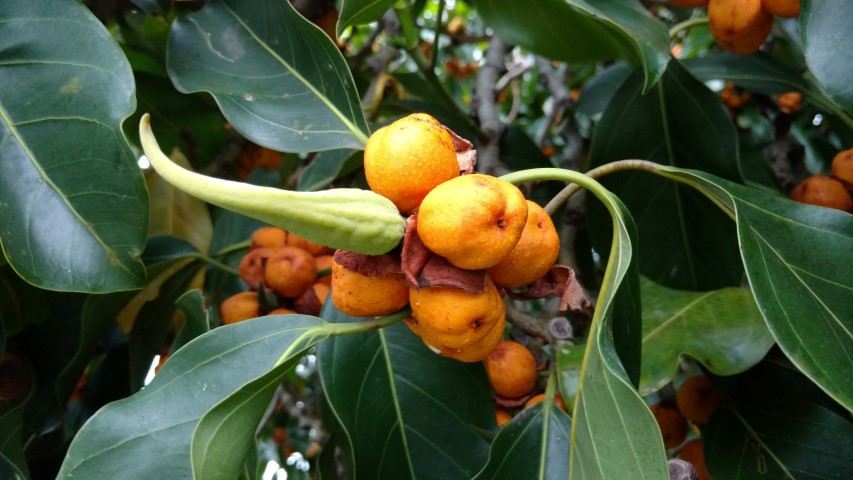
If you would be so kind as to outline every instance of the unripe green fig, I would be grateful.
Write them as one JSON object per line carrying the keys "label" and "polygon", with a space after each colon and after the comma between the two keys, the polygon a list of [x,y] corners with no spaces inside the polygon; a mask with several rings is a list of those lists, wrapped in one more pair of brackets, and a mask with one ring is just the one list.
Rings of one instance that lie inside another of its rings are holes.
{"label": "unripe green fig", "polygon": [[369,255],[378,255],[386,253],[398,245],[403,236],[405,221],[394,204],[386,198],[371,191],[352,188],[342,188],[313,192],[298,192],[254,185],[210,177],[187,170],[175,164],[161,151],[150,127],[150,116],[146,113],[141,117],[139,130],[142,147],[147,158],[158,174],[175,187],[201,200],[284,229],[312,242],[334,248]]}

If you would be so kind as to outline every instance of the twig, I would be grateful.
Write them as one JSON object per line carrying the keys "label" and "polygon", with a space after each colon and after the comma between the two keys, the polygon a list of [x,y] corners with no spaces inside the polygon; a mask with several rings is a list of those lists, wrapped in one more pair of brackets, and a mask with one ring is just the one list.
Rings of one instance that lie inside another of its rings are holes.
{"label": "twig", "polygon": [[540,82],[544,83],[551,95],[551,103],[546,125],[542,129],[536,141],[537,145],[542,148],[551,128],[558,123],[563,116],[563,112],[573,104],[570,92],[565,84],[566,80],[558,71],[553,68],[550,60],[537,56],[535,60],[537,68],[539,72]]}
{"label": "twig", "polygon": [[544,320],[531,316],[517,308],[511,303],[506,303],[507,317],[511,324],[521,329],[526,333],[531,336],[537,337],[542,339],[549,343],[553,341]]}
{"label": "twig", "polygon": [[508,47],[500,37],[494,35],[486,51],[484,64],[479,70],[475,87],[475,96],[476,110],[484,137],[478,146],[478,156],[479,170],[484,173],[495,174],[502,169],[499,148],[500,139],[505,129],[505,125],[501,121],[496,102],[497,92],[496,86],[500,73],[504,71],[505,67],[504,57]]}
{"label": "twig", "polygon": [[[630,170],[640,170],[655,171],[660,165],[645,160],[630,159],[612,162],[602,165],[586,172],[585,176],[595,179],[617,171]],[[546,205],[545,210],[551,214],[563,203],[573,196],[576,192],[582,188],[580,185],[573,183],[566,187],[560,192]]]}

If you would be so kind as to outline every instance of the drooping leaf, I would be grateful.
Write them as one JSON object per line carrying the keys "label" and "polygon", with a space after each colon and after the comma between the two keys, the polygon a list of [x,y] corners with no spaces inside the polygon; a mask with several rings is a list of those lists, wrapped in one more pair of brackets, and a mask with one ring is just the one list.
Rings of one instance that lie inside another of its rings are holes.
{"label": "drooping leaf", "polygon": [[655,172],[688,185],[704,193],[737,221],[742,260],[758,306],[777,343],[793,363],[837,401],[849,409],[853,409],[853,319],[850,313],[850,299],[853,294],[853,256],[842,253],[853,251],[853,215],[837,210],[797,203],[767,192],[742,186],[703,172],[662,167]]}
{"label": "drooping leaf", "polygon": [[[739,182],[737,133],[718,97],[693,77],[678,62],[673,61],[662,79],[649,94],[641,95],[642,79],[637,72],[623,84],[610,102],[595,130],[591,148],[591,168],[618,160],[642,159],[668,165],[700,169]],[[690,189],[641,172],[617,172],[602,179],[602,183],[625,203],[638,223],[639,237],[639,260],[641,273],[656,282],[669,287],[687,290],[709,290],[740,284],[743,267],[738,257],[735,225],[703,197]],[[607,250],[610,237],[608,218],[598,201],[587,204],[587,216],[594,247],[603,255]]]}
{"label": "drooping leaf", "polygon": [[[654,418],[635,389],[626,367],[620,361],[619,340],[612,337],[618,333],[621,337],[638,336],[638,325],[625,318],[630,312],[618,308],[620,302],[639,301],[632,282],[637,282],[636,262],[632,260],[636,238],[635,227],[628,211],[615,196],[600,199],[608,202],[615,232],[613,237],[612,248],[589,334],[573,416],[570,478],[607,479],[629,476],[633,478],[664,479],[668,478],[663,447]],[[635,369],[639,367],[638,361],[629,366]],[[620,342],[631,344],[627,337]],[[638,315],[639,309],[634,308],[633,313]]]}
{"label": "drooping leaf", "polygon": [[[639,280],[635,258],[636,227],[627,209],[617,197],[586,177],[571,171],[558,169],[533,169],[505,175],[501,178],[513,183],[535,180],[555,180],[575,182],[588,189],[605,205],[612,222],[613,236],[609,255],[588,336],[572,417],[570,478],[597,479],[629,478],[662,480],[669,478],[663,443],[654,417],[634,387],[632,375],[622,362],[638,362],[640,338]],[[623,307],[635,304],[633,310]]]}
{"label": "drooping leaf", "polygon": [[568,455],[572,424],[570,417],[551,402],[544,401],[525,409],[499,430],[492,443],[487,464],[473,479],[477,480],[488,479],[568,479],[569,460]]}
{"label": "drooping leaf", "polygon": [[298,14],[287,0],[263,0],[250,3],[232,0],[214,0],[206,3],[203,9],[174,21],[169,41],[167,63],[169,74],[178,89],[185,93],[207,91],[213,95],[225,116],[238,131],[257,144],[279,151],[302,152],[344,148],[362,149],[366,142],[368,130],[349,68],[339,50],[324,32]]}
{"label": "drooping leaf", "polygon": [[[489,447],[480,432],[495,429],[495,419],[488,381],[481,363],[467,364],[435,355],[403,323],[370,334],[335,337],[319,345],[318,359],[323,390],[352,450],[353,476],[374,479],[470,479],[486,462]],[[327,302],[322,316],[332,322],[349,322],[354,320],[335,309],[331,302]]]}
{"label": "drooping leaf", "polygon": [[845,479],[853,476],[853,422],[817,405],[800,403],[789,403],[785,405],[735,406],[714,413],[703,431],[705,462],[709,472],[715,478],[762,479],[766,478],[783,479]]}
{"label": "drooping leaf", "polygon": [[679,355],[687,355],[701,363],[713,373],[719,375],[730,375],[744,371],[759,362],[773,345],[774,341],[749,290],[744,288],[732,287],[706,292],[679,291],[665,288],[645,279],[641,282],[643,311],[643,342],[642,371],[640,390],[641,394],[648,394],[661,388],[677,374]]}
{"label": "drooping leaf", "polygon": [[[112,403],[98,411],[80,430],[72,442],[57,478],[193,478],[193,472],[208,465],[191,465],[191,442],[195,429],[204,415],[232,395],[251,395],[247,386],[273,372],[282,373],[303,350],[290,347],[297,344],[307,349],[305,338],[319,340],[316,333],[324,329],[324,322],[313,317],[293,315],[263,317],[215,329],[197,338],[176,352],[163,366],[150,384],[132,396]],[[254,433],[257,423],[242,425]]]}
{"label": "drooping leaf", "polygon": [[800,18],[800,29],[806,62],[810,71],[829,96],[849,114],[853,114],[853,86],[850,81],[853,71],[853,37],[839,33],[849,30],[849,20],[853,15],[853,3],[845,0],[803,0]]}
{"label": "drooping leaf", "polygon": [[477,0],[473,2],[486,23],[508,42],[519,45],[548,58],[570,62],[581,62],[620,59],[642,66],[645,76],[643,91],[648,91],[662,76],[670,59],[668,32],[664,24],[648,12],[641,3],[634,0],[543,0],[535,2],[507,2],[495,0]]}
{"label": "drooping leaf", "polygon": [[337,25],[335,31],[339,37],[348,27],[366,24],[378,20],[395,2],[395,0],[344,0],[341,4],[341,8]]}
{"label": "drooping leaf", "polygon": [[731,81],[749,91],[771,95],[794,91],[802,92],[808,90],[808,86],[800,74],[780,62],[769,55],[762,52],[749,55],[724,54],[685,60],[683,64],[686,69],[704,83],[711,80],[724,80]]}
{"label": "drooping leaf", "polygon": [[134,110],[133,79],[128,63],[104,26],[81,3],[53,0],[41,2],[1,2],[0,11],[0,143],[0,240],[7,258],[17,273],[27,281],[44,289],[101,293],[140,288],[146,275],[139,256],[145,243],[147,223],[147,196],[142,176],[119,125]]}

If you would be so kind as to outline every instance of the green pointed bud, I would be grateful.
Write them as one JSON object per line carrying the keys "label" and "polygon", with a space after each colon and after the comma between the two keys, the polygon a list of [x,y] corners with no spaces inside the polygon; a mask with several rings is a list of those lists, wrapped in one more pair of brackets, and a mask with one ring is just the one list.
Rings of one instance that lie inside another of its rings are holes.
{"label": "green pointed bud", "polygon": [[315,243],[333,248],[369,255],[378,255],[386,253],[398,245],[403,236],[405,221],[391,201],[371,191],[351,188],[342,188],[313,192],[298,192],[259,186],[202,175],[185,169],[172,162],[161,150],[151,130],[149,114],[144,114],[140,121],[139,131],[142,147],[147,158],[158,174],[175,187],[195,197],[212,204],[262,221],[286,230]]}

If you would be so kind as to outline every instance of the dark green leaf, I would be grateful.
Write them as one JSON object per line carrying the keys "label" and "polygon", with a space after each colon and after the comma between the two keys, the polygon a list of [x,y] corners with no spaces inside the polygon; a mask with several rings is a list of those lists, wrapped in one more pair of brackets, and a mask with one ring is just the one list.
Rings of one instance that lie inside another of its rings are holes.
{"label": "dark green leaf", "polygon": [[16,275],[12,269],[0,269],[0,317],[4,326],[5,334],[10,337],[15,335],[25,328],[27,324],[36,324],[44,322],[50,315],[49,293],[31,285]]}
{"label": "dark green leaf", "polygon": [[577,104],[577,111],[593,117],[604,111],[613,96],[617,90],[631,74],[630,68],[624,63],[620,62],[604,69],[597,74],[582,86],[580,93],[580,97]]}
{"label": "dark green leaf", "polygon": [[781,192],[782,188],[779,180],[771,164],[764,155],[760,146],[748,143],[741,139],[740,148],[740,152],[742,172],[745,184],[753,187],[766,189],[771,192]]}
{"label": "dark green leaf", "polygon": [[55,383],[58,397],[62,403],[71,395],[92,357],[96,354],[96,350],[106,330],[113,325],[118,314],[133,296],[134,292],[120,292],[108,295],[89,295],[83,304],[80,316],[79,332],[64,335],[63,344],[73,344],[72,339],[77,340],[76,349],[72,357],[68,358],[65,365]]}
{"label": "dark green leaf", "polygon": [[298,362],[302,352],[322,340],[328,338],[330,331],[321,327],[321,320],[303,316],[287,315],[278,316],[281,322],[287,322],[295,327],[305,321],[318,322],[316,327],[293,340],[268,372],[240,387],[206,412],[199,421],[192,438],[191,449],[193,473],[196,478],[230,480],[236,477],[244,464],[244,460],[256,446],[255,442],[256,428],[263,416],[277,387],[282,381],[286,373]]}
{"label": "dark green leaf", "polygon": [[158,126],[158,140],[164,152],[170,155],[176,147],[189,159],[193,166],[200,169],[213,162],[225,145],[229,135],[226,121],[216,106],[207,95],[201,94],[186,95],[177,91],[168,79],[137,73],[136,78],[138,108],[136,112],[125,124],[125,131],[128,138],[139,145],[138,126],[142,113],[150,113],[153,122]]}
{"label": "dark green leaf", "polygon": [[23,403],[0,413],[0,478],[12,480],[21,480],[30,478],[30,473],[27,464],[23,447],[24,436],[23,421],[24,404]]}
{"label": "dark green leaf", "polygon": [[350,26],[362,25],[368,23],[378,20],[395,2],[395,0],[344,0],[341,5],[341,8],[336,30],[338,37]]}
{"label": "dark green leaf", "polygon": [[[340,445],[341,441],[345,441],[343,432],[338,430],[330,433],[329,437],[323,446],[318,458],[318,468],[317,475],[320,480],[336,480],[342,477],[339,471],[337,453],[340,447],[342,452],[345,446]],[[344,458],[351,458],[352,455],[344,454]]]}
{"label": "dark green leaf", "polygon": [[832,159],[835,153],[822,134],[818,134],[813,130],[799,123],[791,125],[790,134],[803,148],[805,152],[805,170],[811,174],[815,174],[827,172]]}
{"label": "dark green leaf", "polygon": [[363,155],[361,151],[355,152],[351,150],[342,149],[322,152],[306,167],[299,178],[297,190],[302,191],[314,191],[322,189],[327,186],[340,177],[356,170],[362,166],[363,162]]}
{"label": "dark green leaf", "polygon": [[152,14],[158,13],[157,14],[161,13],[165,10],[161,4],[167,0],[131,0],[133,4],[137,6],[147,13]]}
{"label": "dark green leaf", "polygon": [[501,153],[501,159],[507,167],[513,171],[532,168],[545,168],[554,166],[550,159],[543,153],[530,136],[527,135],[523,129],[513,125],[508,125],[501,139],[500,149]]}
{"label": "dark green leaf", "polygon": [[[68,398],[81,375],[102,332],[98,330],[98,326],[91,323],[84,325],[82,315],[85,303],[91,295],[48,292],[44,300],[50,304],[50,316],[39,324],[31,324],[14,338],[14,350],[30,368],[31,387],[26,400],[23,435],[29,444],[27,449],[30,456],[36,452],[46,452],[57,445],[57,435],[61,435],[61,420]],[[121,292],[112,295],[126,295],[130,292]]]}
{"label": "dark green leaf", "polygon": [[849,30],[849,19],[853,17],[853,3],[846,0],[803,0],[800,18],[800,27],[806,62],[811,72],[829,96],[849,114],[853,112],[853,84],[849,81],[853,74],[853,37],[839,33]]}
{"label": "dark green leaf", "polygon": [[[512,171],[534,168],[546,168],[555,166],[549,157],[545,156],[543,152],[522,128],[509,124],[501,138],[500,145],[501,161]],[[559,183],[551,182],[536,187],[525,192],[527,198],[542,205],[547,204],[550,199],[557,195],[562,187]]]}
{"label": "dark green leaf", "polygon": [[185,293],[178,298],[175,303],[176,307],[184,314],[184,323],[170,347],[170,352],[173,353],[179,349],[184,345],[195,338],[209,331],[209,315],[204,296],[201,290],[196,289]]}
{"label": "dark green leaf", "polygon": [[[290,349],[293,344],[304,345],[305,337],[316,338],[316,332],[325,328],[322,321],[312,317],[292,315],[263,317],[215,329],[197,338],[176,352],[164,365],[148,386],[130,397],[114,402],[98,411],[80,430],[72,443],[57,478],[192,478],[191,445],[194,430],[204,414],[232,395],[244,395],[248,392],[242,388],[261,378],[299,355],[302,351]],[[254,432],[256,422],[243,427]]]}
{"label": "dark green leaf", "polygon": [[714,383],[730,401],[743,405],[755,405],[760,406],[774,403],[807,403],[821,406],[842,415],[848,415],[849,411],[835,401],[785,357],[781,349],[773,348],[763,361],[743,373],[722,377],[713,377]]}
{"label": "dark green leaf", "polygon": [[[614,195],[599,184],[575,172],[559,169],[534,169],[509,174],[501,177],[512,183],[549,180],[573,181],[590,190],[605,206],[614,232],[609,255],[588,335],[573,412],[570,471],[572,478],[597,479],[631,478],[668,479],[665,451],[656,421],[647,406],[634,387],[634,376],[639,376],[640,335],[639,282],[635,259],[636,227],[624,204]],[[635,363],[629,368],[622,363],[629,361]],[[633,311],[624,307],[634,304]]]}
{"label": "dark green leaf", "polygon": [[[610,102],[596,128],[591,147],[591,162],[593,167],[624,159],[645,159],[668,165],[701,169],[732,180],[739,180],[737,141],[737,133],[717,96],[684,70],[678,62],[673,61],[662,79],[649,94],[642,95],[642,78],[637,72],[623,84]],[[625,203],[638,223],[639,237],[639,261],[641,273],[658,283],[674,288],[689,290],[706,290],[738,285],[743,273],[737,250],[735,224],[703,197],[689,189],[640,172],[620,172],[603,179],[602,183]],[[603,255],[607,252],[610,235],[608,217],[598,202],[589,202],[587,212],[593,246]]]}
{"label": "dark green leaf", "polygon": [[761,52],[751,55],[744,55],[726,54],[686,60],[683,63],[684,67],[701,81],[720,80],[730,81],[749,91],[772,95],[795,91],[803,92],[808,90],[808,86],[799,73],[789,68],[768,55]]}
{"label": "dark green leaf", "polygon": [[0,7],[0,77],[0,159],[0,241],[11,266],[27,281],[44,289],[100,293],[140,288],[146,274],[138,257],[146,240],[147,196],[141,173],[119,126],[134,109],[133,80],[128,63],[104,26],[81,3],[54,0],[39,2],[1,2]]}
{"label": "dark green leaf", "polygon": [[262,478],[266,465],[262,463],[261,459],[259,457],[259,445],[256,437],[253,437],[252,448],[250,448],[247,456],[237,478],[239,480],[257,480],[258,478]]}
{"label": "dark green leaf", "polygon": [[816,405],[791,403],[783,406],[772,406],[764,405],[752,407],[733,406],[714,413],[703,431],[705,464],[713,477],[725,479],[734,478],[747,480],[772,478],[777,479],[846,479],[853,476],[853,426],[848,419]]}
{"label": "dark green leaf", "polygon": [[223,113],[236,129],[257,144],[280,151],[302,152],[344,148],[363,149],[368,130],[351,74],[341,53],[325,33],[298,14],[287,0],[263,0],[249,3],[231,0],[211,0],[202,9],[174,22],[169,41],[167,63],[170,76],[179,90],[185,92],[208,91],[214,96]]}
{"label": "dark green leaf", "polygon": [[130,378],[130,385],[131,391],[135,391],[143,387],[146,376],[156,355],[160,354],[163,347],[168,345],[168,336],[174,324],[174,318],[176,310],[175,304],[178,298],[186,292],[190,283],[197,274],[201,266],[201,262],[191,262],[173,273],[169,272],[169,276],[157,289],[157,297],[147,302],[140,310],[134,321],[129,340]]}
{"label": "dark green leaf", "polygon": [[[639,300],[636,282],[636,262],[631,258],[636,254],[633,246],[636,242],[633,222],[624,205],[615,197],[611,195],[601,201],[607,202],[615,231],[611,251],[591,326],[573,413],[571,472],[572,477],[603,480],[624,477],[658,479],[668,479],[663,446],[655,420],[634,387],[629,369],[635,369],[639,377],[639,347],[632,344],[639,343],[639,326],[630,317],[639,315],[639,307],[630,312],[618,307]],[[622,365],[631,360],[633,365]]]}
{"label": "dark green leaf", "polygon": [[644,279],[642,283],[643,325],[643,349],[640,391],[643,395],[656,391],[672,380],[678,371],[679,355],[689,355],[717,375],[731,375],[745,371],[760,361],[772,346],[774,341],[748,289],[733,287],[707,292],[692,292],[671,290]]}
{"label": "dark green leaf", "polygon": [[622,59],[643,67],[645,74],[644,91],[648,91],[662,76],[670,59],[668,32],[664,24],[648,12],[642,4],[634,0],[542,0],[535,2],[507,2],[495,0],[477,0],[473,2],[486,23],[508,42],[519,45],[548,58],[570,62]]}
{"label": "dark green leaf", "polygon": [[[467,364],[438,356],[429,350],[404,324],[400,323],[373,333],[332,338],[319,346],[319,365],[323,389],[352,449],[354,468],[353,476],[374,479],[470,479],[485,463],[488,453],[488,445],[480,432],[495,429],[495,419],[488,381],[481,363]],[[327,302],[323,317],[333,322],[347,322],[355,320],[337,311],[331,302]]]}
{"label": "dark green leaf", "polygon": [[767,192],[738,185],[703,172],[662,167],[656,172],[700,190],[736,220],[743,263],[757,303],[776,341],[792,362],[824,389],[827,393],[849,409],[853,409],[853,318],[850,314],[850,299],[853,294],[853,256],[840,253],[853,251],[853,215],[841,211],[798,203]]}
{"label": "dark green leaf", "polygon": [[499,430],[491,446],[488,463],[474,479],[514,479],[566,479],[569,475],[569,460],[568,456],[572,424],[570,417],[551,402],[544,401],[521,412]]}

